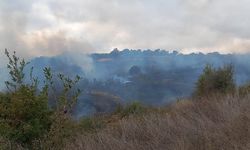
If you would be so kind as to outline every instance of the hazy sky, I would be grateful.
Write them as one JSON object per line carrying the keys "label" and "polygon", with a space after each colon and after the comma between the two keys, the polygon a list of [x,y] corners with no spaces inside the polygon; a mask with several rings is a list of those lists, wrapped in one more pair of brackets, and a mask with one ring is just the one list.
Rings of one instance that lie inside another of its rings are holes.
{"label": "hazy sky", "polygon": [[0,49],[6,48],[17,51],[24,56],[54,55],[66,51],[97,52],[106,52],[111,50],[116,47],[120,49],[128,48],[133,49],[155,49],[159,48],[169,50],[179,50],[182,52],[195,52],[200,51],[204,52],[217,51],[224,53],[231,52],[250,52],[250,0],[0,0]]}

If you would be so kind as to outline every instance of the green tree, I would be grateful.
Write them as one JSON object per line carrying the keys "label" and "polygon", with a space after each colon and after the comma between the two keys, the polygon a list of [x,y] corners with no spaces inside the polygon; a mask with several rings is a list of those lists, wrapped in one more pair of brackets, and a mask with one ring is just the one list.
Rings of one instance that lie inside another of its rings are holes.
{"label": "green tree", "polygon": [[233,92],[234,91],[236,86],[234,80],[234,70],[232,65],[226,65],[222,67],[216,68],[218,69],[211,67],[213,66],[209,64],[207,65],[206,65],[196,84],[195,95],[198,96],[202,96],[207,95],[213,93],[220,93],[225,94],[229,92]]}

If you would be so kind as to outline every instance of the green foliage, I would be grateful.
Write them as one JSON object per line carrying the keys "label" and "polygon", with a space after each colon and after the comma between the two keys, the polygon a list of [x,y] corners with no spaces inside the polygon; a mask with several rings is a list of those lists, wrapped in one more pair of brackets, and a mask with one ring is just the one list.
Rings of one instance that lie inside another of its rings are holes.
{"label": "green foliage", "polygon": [[93,117],[89,117],[91,118],[85,118],[81,119],[79,124],[80,128],[86,132],[92,132],[96,131],[96,130],[104,127],[104,123],[102,119]]}
{"label": "green foliage", "polygon": [[[78,128],[77,124],[70,116],[59,113],[61,112],[57,112],[52,115],[53,121],[53,122],[48,132],[41,140],[43,147],[39,148],[42,149],[57,149],[59,150],[63,148],[67,140],[72,136],[77,133]],[[32,147],[36,147],[41,146],[41,143],[38,144]]]}
{"label": "green foliage", "polygon": [[250,94],[250,83],[243,85],[239,87],[238,92],[239,90],[239,95],[241,96],[245,96],[249,94]]}
{"label": "green foliage", "polygon": [[123,106],[119,106],[116,111],[116,113],[120,114],[123,118],[124,117],[136,114],[141,114],[146,111],[146,109],[141,103],[137,102],[134,102],[124,107]]}
{"label": "green foliage", "polygon": [[3,97],[1,97],[0,106],[2,108],[1,111],[0,134],[8,138],[21,143],[25,143],[29,142],[33,139],[37,138],[48,130],[50,123],[50,112],[48,108],[46,99],[41,96],[36,96],[34,90],[29,88],[30,87],[22,86],[15,92],[7,95]]}
{"label": "green foliage", "polygon": [[8,58],[9,62],[7,65],[7,67],[9,70],[9,75],[11,76],[11,80],[13,81],[7,81],[5,82],[8,89],[11,90],[15,90],[23,84],[24,77],[24,73],[23,71],[25,67],[28,64],[23,58],[20,62],[20,58],[16,56],[16,52],[14,51],[13,55],[11,56],[7,50],[8,49],[5,49],[5,53]]}
{"label": "green foliage", "polygon": [[76,77],[75,75],[75,79],[70,79],[69,77],[65,77],[63,74],[59,74],[58,77],[63,85],[63,89],[62,93],[59,98],[58,109],[63,109],[64,111],[66,110],[70,112],[71,112],[73,107],[76,103],[79,96],[82,90],[78,89],[72,94],[71,94],[72,92],[71,91],[75,85],[79,82],[81,78],[77,75]]}
{"label": "green foliage", "polygon": [[47,133],[51,134],[56,133],[57,136],[63,137],[70,134],[69,128],[73,128],[73,124],[70,119],[70,115],[66,114],[64,109],[71,110],[76,102],[79,95],[81,91],[79,89],[75,90],[75,87],[81,78],[77,75],[74,80],[61,74],[57,75],[63,86],[63,90],[61,94],[59,94],[57,109],[51,109],[48,105],[49,93],[54,92],[55,90],[53,79],[53,75],[50,68],[44,68],[44,74],[45,78],[43,90],[38,90],[37,86],[39,82],[38,79],[33,77],[33,67],[30,71],[30,76],[31,84],[25,84],[24,81],[25,78],[24,69],[28,63],[16,56],[16,52],[11,56],[7,50],[4,51],[9,60],[8,67],[11,80],[5,82],[9,92],[4,93],[0,93],[0,136],[12,142],[16,142],[25,145],[29,144],[33,141],[44,136]]}
{"label": "green foliage", "polygon": [[31,71],[30,78],[32,79],[32,83],[29,85],[24,83],[25,75],[23,71],[27,64],[24,60],[21,60],[17,57],[15,51],[11,57],[9,53],[6,49],[5,53],[9,60],[9,62],[7,66],[9,70],[9,73],[11,77],[11,81],[6,81],[6,85],[9,90],[9,93],[2,93],[0,96],[0,135],[14,141],[21,143],[28,143],[32,140],[39,137],[47,131],[49,127],[50,123],[50,116],[51,110],[50,112],[48,105],[47,98],[44,94],[39,94],[37,90],[37,80],[32,77],[32,69]]}
{"label": "green foliage", "polygon": [[76,103],[78,98],[81,93],[81,91],[79,88],[75,88],[81,78],[80,76],[76,75],[74,79],[69,78],[62,74],[58,74],[57,76],[63,87],[63,90],[57,95],[55,95],[56,91],[56,87],[54,86],[54,82],[53,80],[54,76],[52,73],[51,68],[47,67],[45,67],[43,71],[44,71],[45,78],[43,90],[43,93],[48,96],[50,90],[50,93],[55,97],[53,98],[57,100],[56,103],[56,110],[59,111],[67,112],[71,112],[73,108]]}
{"label": "green foliage", "polygon": [[220,93],[225,94],[229,92],[233,92],[235,89],[234,77],[234,73],[233,66],[231,65],[226,65],[217,69],[213,68],[211,65],[207,65],[204,69],[202,75],[200,75],[200,76],[197,83],[196,84],[195,95],[198,96],[202,96],[207,95],[213,93]]}

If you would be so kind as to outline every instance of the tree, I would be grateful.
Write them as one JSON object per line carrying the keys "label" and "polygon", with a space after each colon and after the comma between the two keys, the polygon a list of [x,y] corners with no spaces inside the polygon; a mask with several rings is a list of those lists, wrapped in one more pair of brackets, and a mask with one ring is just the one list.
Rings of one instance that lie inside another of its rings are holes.
{"label": "tree", "polygon": [[136,66],[132,66],[129,70],[129,75],[133,76],[141,74],[141,71],[140,67]]}
{"label": "tree", "polygon": [[213,93],[220,93],[225,94],[234,91],[236,86],[234,80],[234,72],[233,67],[230,63],[230,65],[226,65],[222,67],[217,68],[217,69],[212,67],[212,65],[208,64],[204,69],[202,74],[200,76],[196,84],[195,93],[196,96],[202,96],[207,95]]}

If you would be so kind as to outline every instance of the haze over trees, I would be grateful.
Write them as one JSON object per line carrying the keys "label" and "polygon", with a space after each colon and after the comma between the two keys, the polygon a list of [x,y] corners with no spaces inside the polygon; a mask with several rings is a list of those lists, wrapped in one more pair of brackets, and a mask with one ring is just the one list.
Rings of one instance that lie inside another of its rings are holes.
{"label": "haze over trees", "polygon": [[[135,100],[131,103],[122,101],[121,97],[112,95],[108,91],[100,92],[103,87],[109,87],[103,83],[107,82],[109,86],[124,85],[129,91],[135,87],[129,85],[136,82],[136,86],[141,88],[137,94],[147,102],[147,97],[156,98],[160,95],[167,83],[168,87],[170,82],[163,82],[162,76],[170,74],[171,72],[146,66],[141,68],[136,65],[132,66],[125,75],[115,75],[113,79],[108,79],[104,82],[96,79],[92,81],[84,80],[77,75],[72,79],[61,73],[55,75],[48,66],[43,69],[44,78],[38,78],[33,75],[33,67],[31,67],[28,75],[25,70],[30,64],[24,60],[17,57],[15,51],[12,56],[6,49],[5,53],[9,60],[7,67],[9,70],[10,80],[5,82],[7,87],[7,91],[0,93],[0,149],[117,149],[200,149],[216,149],[220,148],[227,149],[249,149],[250,133],[248,132],[250,125],[248,107],[250,106],[249,99],[250,86],[246,83],[242,86],[238,86],[235,81],[235,67],[231,64],[227,64],[221,67],[217,67],[207,64],[199,75],[195,83],[192,99],[185,99],[174,102],[161,108],[146,106]],[[103,113],[95,116],[77,116],[77,111],[88,109],[91,107],[95,108],[92,113]],[[84,93],[85,98],[89,97],[89,101],[79,102],[83,85],[91,87],[92,91],[88,91]],[[182,78],[185,76],[177,77],[172,75],[174,83],[178,78]],[[121,78],[127,77],[129,81],[123,82]],[[116,89],[118,94],[122,89]],[[27,80],[26,76],[29,75],[29,83]],[[119,51],[114,54],[118,57]],[[182,69],[179,73],[185,72]]]}
{"label": "haze over trees", "polygon": [[[250,68],[249,55],[212,53],[206,54],[201,53],[184,55],[177,52],[178,51],[171,52],[160,50],[130,50],[126,49],[119,52],[117,49],[109,53],[100,54],[96,53],[83,56],[78,54],[70,54],[68,53],[52,57],[40,57],[30,60],[30,63],[24,71],[28,74],[31,66],[34,66],[33,75],[44,81],[42,68],[50,66],[52,71],[56,73],[62,73],[68,76],[72,76],[79,75],[83,77],[77,86],[82,90],[79,100],[73,113],[77,118],[90,115],[97,113],[101,113],[114,110],[116,103],[117,105],[116,98],[118,98],[121,103],[128,103],[137,100],[144,104],[149,105],[160,106],[174,101],[179,98],[188,97],[192,95],[195,89],[196,83],[205,66],[210,63],[215,69],[221,68],[225,65],[232,64],[234,68],[234,80],[236,85],[241,85],[250,80]],[[105,95],[107,103],[110,103],[110,108],[100,108],[95,100],[100,98]],[[38,86],[40,88],[44,85],[41,81]],[[78,57],[82,56],[80,60]]]}

